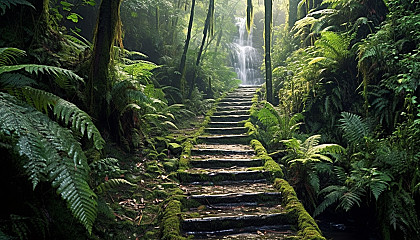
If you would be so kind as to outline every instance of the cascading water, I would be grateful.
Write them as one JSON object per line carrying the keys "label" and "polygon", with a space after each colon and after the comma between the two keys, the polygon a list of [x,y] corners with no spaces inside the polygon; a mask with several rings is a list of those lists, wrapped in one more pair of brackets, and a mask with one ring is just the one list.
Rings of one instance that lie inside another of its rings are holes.
{"label": "cascading water", "polygon": [[232,60],[235,71],[242,82],[242,85],[259,85],[263,83],[263,81],[260,69],[262,58],[261,54],[252,45],[252,30],[249,35],[246,29],[246,18],[236,18],[236,25],[238,28],[239,35],[234,41],[232,45],[233,52],[232,56]]}

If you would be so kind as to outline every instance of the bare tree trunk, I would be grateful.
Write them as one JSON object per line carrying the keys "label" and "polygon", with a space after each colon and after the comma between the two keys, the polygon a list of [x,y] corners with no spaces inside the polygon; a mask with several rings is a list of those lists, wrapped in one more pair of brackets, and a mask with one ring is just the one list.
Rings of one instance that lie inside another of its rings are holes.
{"label": "bare tree trunk", "polygon": [[272,76],[271,55],[271,41],[272,19],[272,0],[264,0],[265,12],[265,59],[266,81],[266,90],[267,100],[268,102],[273,103],[274,101],[273,97],[272,80]]}
{"label": "bare tree trunk", "polygon": [[191,9],[189,22],[187,36],[184,47],[183,53],[181,57],[181,60],[179,68],[180,75],[179,78],[176,78],[173,85],[174,87],[178,87],[183,97],[184,97],[185,91],[185,81],[186,61],[186,57],[191,37],[191,32],[194,18],[195,0],[192,0],[192,4]]}
{"label": "bare tree trunk", "polygon": [[204,47],[207,37],[208,32],[212,33],[211,32],[213,27],[213,22],[212,24],[214,12],[214,0],[210,0],[209,5],[208,11],[207,15],[203,32],[203,36],[202,41],[197,57],[194,70],[193,79],[192,79],[189,91],[188,98],[190,98],[196,82],[196,72],[199,65]]}

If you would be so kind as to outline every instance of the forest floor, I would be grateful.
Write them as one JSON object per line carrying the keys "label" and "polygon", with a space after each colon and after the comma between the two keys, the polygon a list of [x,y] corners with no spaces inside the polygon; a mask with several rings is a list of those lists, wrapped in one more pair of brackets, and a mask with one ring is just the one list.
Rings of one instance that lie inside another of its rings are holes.
{"label": "forest floor", "polygon": [[[165,158],[157,159],[150,159],[146,156],[140,150],[130,153],[114,145],[108,147],[110,156],[114,157],[119,159],[120,167],[124,172],[123,177],[131,182],[137,183],[137,187],[121,186],[106,193],[106,201],[113,211],[113,216],[109,216],[99,210],[96,235],[102,239],[160,239],[160,221],[159,216],[163,208],[164,200],[171,195],[174,188],[178,188],[179,184],[170,175],[173,169],[165,169],[164,162],[177,161],[177,156],[169,154]],[[177,130],[173,130],[168,137],[180,143],[195,133],[200,128],[205,116],[197,116],[186,123]]]}

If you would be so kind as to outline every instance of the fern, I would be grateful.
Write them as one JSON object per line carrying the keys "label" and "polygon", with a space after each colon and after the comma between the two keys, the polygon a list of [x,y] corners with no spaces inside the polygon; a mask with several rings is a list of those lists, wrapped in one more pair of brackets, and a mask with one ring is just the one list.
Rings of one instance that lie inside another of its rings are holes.
{"label": "fern", "polygon": [[25,51],[16,48],[12,48],[8,47],[6,48],[0,48],[0,67],[3,66],[17,63],[18,62],[17,59],[26,55]]}
{"label": "fern", "polygon": [[367,123],[359,116],[351,113],[345,112],[341,113],[342,118],[338,121],[340,121],[340,127],[344,132],[344,137],[351,143],[352,143],[356,144],[364,141],[364,138],[369,136],[370,134],[370,130]]}
{"label": "fern", "polygon": [[6,93],[0,93],[0,132],[5,135],[12,136],[16,139],[16,150],[23,158],[20,159],[24,170],[34,188],[42,181],[48,181],[52,182],[52,186],[57,188],[57,192],[68,204],[70,210],[75,217],[91,232],[94,221],[96,217],[96,196],[90,188],[87,182],[89,169],[86,157],[81,148],[80,144],[73,136],[71,131],[62,127],[37,110]]}
{"label": "fern", "polygon": [[35,80],[24,75],[19,73],[6,73],[1,75],[0,76],[0,87],[6,89],[19,87],[30,86],[36,85],[37,83]]}
{"label": "fern", "polygon": [[320,214],[325,211],[328,207],[335,203],[339,201],[339,200],[344,194],[347,190],[348,189],[344,186],[336,186],[332,185],[334,186],[329,186],[325,188],[319,192],[320,195],[325,194],[326,194],[323,201],[317,206],[313,214],[314,218]]}
{"label": "fern", "polygon": [[62,76],[82,82],[84,82],[84,80],[76,74],[70,70],[65,69],[58,67],[50,66],[46,65],[28,64],[19,64],[21,65],[0,66],[0,74],[17,71],[22,69],[27,72],[31,74],[33,73],[36,74],[49,74],[57,76]]}
{"label": "fern", "polygon": [[105,158],[92,162],[90,165],[90,167],[95,174],[99,175],[100,179],[106,176],[113,178],[121,175],[125,172],[119,168],[118,159],[112,158]]}
{"label": "fern", "polygon": [[25,5],[33,8],[34,9],[36,8],[29,2],[25,0],[1,0],[0,3],[0,8],[2,11],[1,15],[4,15],[6,10],[6,8],[11,8],[13,6],[21,5]]}
{"label": "fern", "polygon": [[109,179],[109,180],[102,183],[97,186],[96,191],[100,194],[101,194],[111,189],[116,188],[116,187],[124,184],[132,186],[136,186],[136,185],[131,183],[128,181],[124,179]]}
{"label": "fern", "polygon": [[94,144],[95,148],[99,150],[103,148],[105,142],[100,133],[92,121],[89,115],[85,112],[80,109],[74,104],[63,99],[51,93],[29,87],[25,87],[21,88],[17,88],[10,92],[14,95],[25,101],[33,106],[40,111],[47,113],[49,108],[51,107],[53,113],[57,118],[61,120],[67,125],[71,125],[72,129],[73,129],[88,137],[88,139],[92,139]]}

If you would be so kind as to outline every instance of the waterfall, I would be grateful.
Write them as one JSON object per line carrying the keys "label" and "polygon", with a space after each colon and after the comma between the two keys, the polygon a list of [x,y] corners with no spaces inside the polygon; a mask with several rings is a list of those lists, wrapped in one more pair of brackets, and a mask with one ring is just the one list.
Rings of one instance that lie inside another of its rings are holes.
{"label": "waterfall", "polygon": [[236,18],[236,25],[238,29],[239,36],[235,38],[232,47],[233,51],[232,56],[232,61],[234,69],[242,83],[242,85],[259,85],[263,83],[263,79],[261,73],[260,68],[262,61],[262,57],[260,53],[252,45],[252,30],[249,35],[246,29],[246,18]]}

